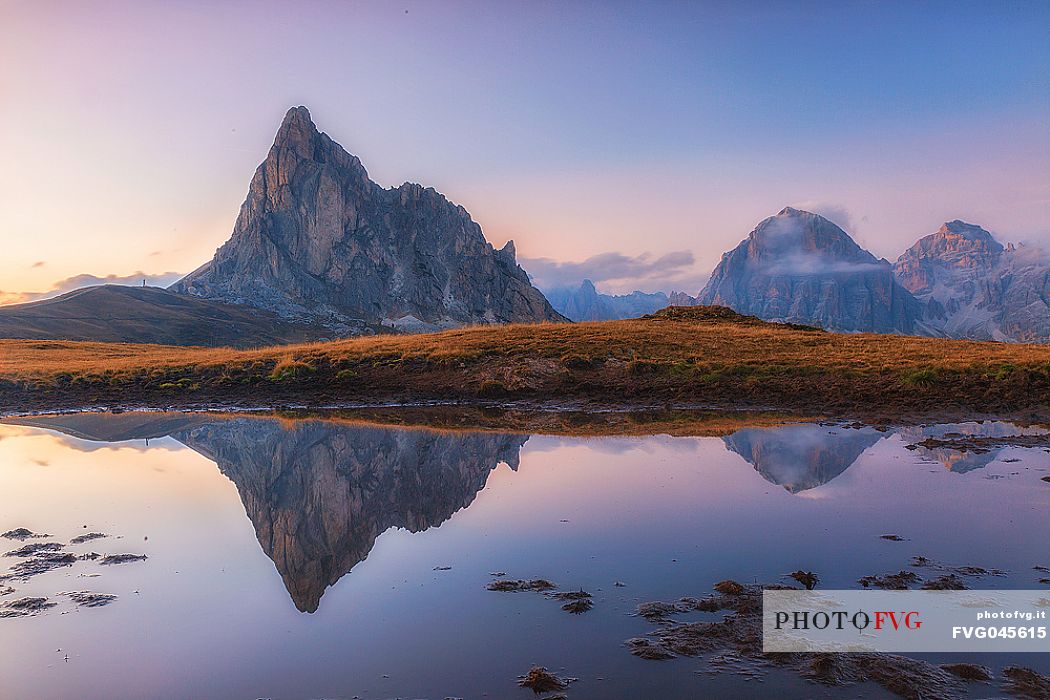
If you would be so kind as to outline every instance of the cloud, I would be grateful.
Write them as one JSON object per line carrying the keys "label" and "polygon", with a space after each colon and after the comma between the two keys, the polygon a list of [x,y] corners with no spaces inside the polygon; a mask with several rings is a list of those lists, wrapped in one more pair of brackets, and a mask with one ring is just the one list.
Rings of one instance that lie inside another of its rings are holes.
{"label": "cloud", "polygon": [[38,261],[30,265],[31,269],[36,269],[44,267],[47,263],[44,261]]}
{"label": "cloud", "polygon": [[90,274],[82,274],[74,276],[55,282],[51,289],[43,292],[7,292],[0,290],[0,305],[30,302],[54,297],[79,288],[104,284],[110,284],[136,286],[140,285],[145,281],[148,286],[167,287],[182,277],[184,273],[168,272],[156,274],[149,274],[139,271],[129,275],[112,275],[98,276]]}
{"label": "cloud", "polygon": [[841,205],[832,203],[815,201],[808,201],[796,205],[796,208],[811,212],[830,220],[848,233],[852,234],[856,234],[856,227],[855,222],[851,214],[847,208]]}
{"label": "cloud", "polygon": [[883,269],[889,263],[877,261],[868,251],[858,248],[852,260],[834,257],[824,250],[807,250],[802,241],[807,231],[802,221],[796,217],[777,216],[764,221],[756,231],[761,231],[760,239],[764,250],[763,257],[753,264],[759,265],[763,274],[780,275],[860,274]]}
{"label": "cloud", "polygon": [[31,294],[12,292],[5,292],[0,289],[0,306],[10,304],[16,304],[31,300]]}
{"label": "cloud", "polygon": [[886,263],[873,260],[869,262],[858,262],[830,259],[823,255],[815,253],[799,253],[781,257],[767,265],[765,269],[766,274],[781,275],[815,275],[838,274],[859,274],[881,270],[886,267]]}
{"label": "cloud", "polygon": [[536,286],[542,289],[551,289],[577,286],[586,278],[608,291],[620,292],[641,289],[646,291],[699,288],[699,277],[694,269],[695,259],[690,251],[675,251],[656,257],[649,253],[631,256],[618,252],[602,253],[577,262],[562,262],[547,258],[522,258],[520,262]]}

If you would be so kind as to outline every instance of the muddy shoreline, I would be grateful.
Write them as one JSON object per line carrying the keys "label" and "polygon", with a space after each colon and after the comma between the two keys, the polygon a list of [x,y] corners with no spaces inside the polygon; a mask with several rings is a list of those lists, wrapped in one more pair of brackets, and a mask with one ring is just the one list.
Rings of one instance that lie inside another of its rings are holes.
{"label": "muddy shoreline", "polygon": [[52,414],[83,413],[166,412],[177,413],[268,413],[304,415],[361,414],[365,421],[407,425],[432,423],[440,427],[450,423],[463,428],[494,429],[504,421],[506,430],[571,424],[593,427],[652,423],[654,428],[723,418],[735,423],[753,425],[822,420],[896,426],[988,420],[1007,420],[1025,424],[1050,424],[1050,407],[990,408],[983,410],[960,406],[924,407],[896,407],[873,405],[845,408],[804,402],[799,405],[764,404],[750,401],[705,403],[674,401],[612,400],[597,398],[568,397],[563,399],[528,398],[505,400],[470,398],[424,398],[409,396],[391,396],[372,399],[340,400],[330,393],[281,393],[277,396],[241,395],[168,397],[84,395],[62,392],[16,394],[0,391],[0,419]]}

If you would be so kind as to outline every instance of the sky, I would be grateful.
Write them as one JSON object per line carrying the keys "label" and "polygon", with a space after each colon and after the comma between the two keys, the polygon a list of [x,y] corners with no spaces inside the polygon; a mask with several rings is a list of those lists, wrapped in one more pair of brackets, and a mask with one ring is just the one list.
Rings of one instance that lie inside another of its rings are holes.
{"label": "sky", "polygon": [[760,220],[789,205],[826,214],[876,255],[893,260],[918,238],[957,218],[980,224],[1003,240],[1050,246],[1050,2],[528,2],[357,2],[0,0],[0,301],[12,302],[102,279],[166,283],[206,262],[229,235],[252,176],[288,107],[306,104],[318,126],[362,160],[374,180],[387,187],[411,181],[434,187],[469,210],[496,248],[512,238],[525,268],[545,285],[593,278],[603,291],[698,290],[723,252],[737,245]]}

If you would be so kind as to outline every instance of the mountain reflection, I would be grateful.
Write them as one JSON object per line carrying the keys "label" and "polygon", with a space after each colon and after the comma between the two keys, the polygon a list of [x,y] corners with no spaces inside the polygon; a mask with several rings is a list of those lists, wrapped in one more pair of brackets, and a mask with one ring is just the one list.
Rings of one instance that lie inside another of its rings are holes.
{"label": "mountain reflection", "polygon": [[[900,435],[906,444],[920,443],[929,437],[941,439],[952,436],[994,437],[1030,433],[1037,433],[1043,431],[1028,429],[1009,422],[993,421],[974,422],[907,427],[900,429]],[[916,445],[914,449],[918,455],[926,461],[939,463],[951,472],[964,473],[985,467],[1000,457],[1003,448],[993,448],[982,451],[965,451],[943,447],[928,447]]]}
{"label": "mountain reflection", "polygon": [[722,439],[729,450],[738,454],[755,468],[767,481],[783,487],[789,492],[796,493],[823,485],[841,474],[858,459],[862,453],[886,435],[872,428],[851,428],[813,424],[794,424],[771,429],[742,429]]}
{"label": "mountain reflection", "polygon": [[418,532],[440,524],[470,504],[485,484],[490,471],[502,462],[516,470],[520,451],[528,436],[483,433],[442,433],[425,430],[351,426],[315,421],[283,421],[275,419],[237,418],[212,422],[172,433],[172,437],[210,459],[235,484],[264,551],[273,561],[299,611],[314,612],[325,590],[368,556],[378,536],[392,526]]}
{"label": "mountain reflection", "polygon": [[529,436],[478,432],[441,432],[423,429],[391,428],[329,421],[192,414],[79,414],[15,419],[10,422],[55,430],[86,441],[113,442],[171,437],[216,463],[221,472],[234,483],[263,550],[273,562],[298,610],[316,612],[323,593],[367,557],[379,535],[393,527],[419,532],[438,525],[471,503],[484,486],[491,471],[502,462],[517,470],[519,453]]}
{"label": "mountain reflection", "polygon": [[[368,556],[380,534],[393,527],[419,532],[438,525],[472,503],[500,462],[517,470],[520,451],[530,436],[519,434],[391,426],[346,420],[211,414],[132,413],[113,415],[95,413],[17,418],[5,422],[54,430],[76,438],[70,445],[85,450],[83,441],[116,442],[170,438],[212,460],[236,488],[262,549],[273,562],[298,610],[316,612],[324,592]],[[746,460],[765,479],[795,494],[827,483],[846,471],[867,449],[893,432],[867,427],[804,423],[739,429],[721,438],[726,448]],[[904,444],[952,434],[1003,435],[1025,430],[1011,424],[990,422],[896,429]],[[986,467],[999,452],[977,453],[915,447],[919,456],[939,461],[954,472]]]}

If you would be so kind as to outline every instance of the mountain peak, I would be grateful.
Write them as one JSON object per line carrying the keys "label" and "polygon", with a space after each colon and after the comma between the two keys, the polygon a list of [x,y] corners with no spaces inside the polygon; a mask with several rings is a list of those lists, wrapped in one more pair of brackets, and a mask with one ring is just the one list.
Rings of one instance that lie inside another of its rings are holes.
{"label": "mountain peak", "polygon": [[847,233],[834,223],[820,215],[786,206],[780,212],[761,221],[745,241],[748,258],[783,261],[801,256],[823,256],[857,262],[876,263],[876,259],[858,245]]}
{"label": "mountain peak", "polygon": [[279,128],[274,141],[274,148],[291,150],[303,157],[310,158],[315,157],[314,148],[320,133],[313,122],[307,108],[303,106],[297,106],[288,110]]}
{"label": "mountain peak", "polygon": [[386,190],[370,180],[360,160],[316,128],[306,107],[296,106],[287,111],[267,157],[257,169],[230,239],[219,249],[212,261],[172,286],[175,291],[267,309],[285,317],[321,323],[341,335],[372,331],[377,326],[433,330],[462,324],[563,321],[516,263],[513,242],[495,251],[467,211],[433,189],[410,183]]}
{"label": "mountain peak", "polygon": [[698,304],[727,306],[739,312],[770,320],[787,320],[836,330],[888,332],[911,332],[920,310],[917,301],[896,284],[889,263],[879,260],[860,246],[840,227],[820,215],[786,206],[778,214],[765,218],[737,247],[725,254],[697,299]]}
{"label": "mountain peak", "polygon": [[935,232],[920,239],[899,257],[898,265],[905,264],[907,260],[936,260],[943,264],[968,267],[980,263],[982,259],[990,260],[1003,251],[1003,246],[986,230],[979,226],[956,219],[945,223]]}
{"label": "mountain peak", "polygon": [[958,219],[944,223],[936,234],[944,235],[949,233],[959,235],[971,241],[989,241],[997,243],[991,233],[979,226]]}
{"label": "mountain peak", "polygon": [[949,337],[1020,342],[1046,342],[1050,336],[1050,317],[1047,313],[1048,269],[1050,262],[1037,251],[1030,253],[1011,244],[1005,247],[989,232],[980,226],[956,219],[945,223],[935,232],[922,237],[901,255],[894,267],[898,281],[925,304],[925,323],[931,328]]}
{"label": "mountain peak", "polygon": [[988,270],[993,267],[1004,249],[1002,245],[987,231],[981,227],[957,219],[945,223],[935,232],[922,237],[899,257],[895,267],[897,277],[901,284],[914,294],[921,296],[931,294],[938,285],[943,288],[953,288],[957,277],[970,277],[980,270]]}
{"label": "mountain peak", "polygon": [[287,112],[282,123],[283,126],[293,123],[292,122],[312,125],[313,123],[309,110],[305,106],[299,105],[290,108]]}

